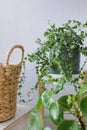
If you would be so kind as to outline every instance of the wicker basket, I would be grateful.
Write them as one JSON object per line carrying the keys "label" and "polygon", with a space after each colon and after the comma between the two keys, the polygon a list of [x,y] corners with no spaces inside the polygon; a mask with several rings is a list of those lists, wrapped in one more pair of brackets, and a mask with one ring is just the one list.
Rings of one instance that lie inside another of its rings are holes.
{"label": "wicker basket", "polygon": [[[17,95],[18,83],[21,70],[23,58],[24,56],[24,51],[23,46],[19,45],[16,45],[12,47],[9,52],[7,56],[6,63],[5,65],[1,64],[0,65],[0,122],[5,121],[11,118],[15,115],[16,109],[16,103]],[[9,64],[9,61],[11,54],[15,48],[21,49],[22,53],[22,56],[20,61],[17,65]]]}

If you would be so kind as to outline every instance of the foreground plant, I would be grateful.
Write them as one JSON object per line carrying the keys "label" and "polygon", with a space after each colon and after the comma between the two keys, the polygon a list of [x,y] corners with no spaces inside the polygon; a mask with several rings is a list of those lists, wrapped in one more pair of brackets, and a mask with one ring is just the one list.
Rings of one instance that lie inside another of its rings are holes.
{"label": "foreground plant", "polygon": [[[42,118],[39,112],[40,107],[42,106],[49,111],[49,117],[51,121],[55,124],[56,128],[56,130],[87,130],[87,98],[86,94],[87,90],[87,83],[85,82],[81,83],[80,80],[81,78],[81,81],[84,77],[85,73],[83,72],[87,59],[84,62],[76,77],[73,77],[73,69],[72,71],[73,65],[72,59],[73,55],[73,49],[78,49],[80,53],[81,53],[85,56],[87,56],[87,47],[84,46],[84,43],[87,36],[87,23],[82,24],[81,22],[77,21],[69,21],[61,27],[58,28],[54,25],[50,25],[50,28],[45,31],[44,35],[46,38],[46,40],[42,42],[40,39],[37,39],[37,43],[39,43],[40,47],[38,48],[36,52],[30,55],[27,55],[26,59],[32,62],[36,61],[36,72],[38,76],[38,79],[35,87],[38,88],[39,83],[43,83],[43,90],[39,98],[35,107],[30,114],[29,126],[28,126],[27,130],[51,130],[50,126],[43,126],[42,122]],[[59,92],[63,90],[66,84],[66,83],[70,83],[72,86],[74,90],[74,94],[72,94],[72,93],[60,96],[57,100],[56,95],[59,95]],[[54,66],[56,65],[60,70],[61,77],[60,78],[56,78],[51,74],[50,73],[50,68]],[[66,118],[65,114],[69,114],[73,116],[73,118],[72,119]],[[66,50],[67,48],[67,55],[62,55],[64,49]],[[53,50],[53,54],[51,58],[49,55],[51,50]],[[49,90],[46,86],[46,84],[50,84],[52,87],[51,86]]]}

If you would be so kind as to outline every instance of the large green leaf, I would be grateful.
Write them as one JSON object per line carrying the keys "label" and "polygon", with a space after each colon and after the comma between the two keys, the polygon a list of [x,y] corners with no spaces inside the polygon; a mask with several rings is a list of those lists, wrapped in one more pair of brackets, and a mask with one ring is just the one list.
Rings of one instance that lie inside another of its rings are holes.
{"label": "large green leaf", "polygon": [[87,117],[87,97],[86,97],[82,99],[80,103],[80,107],[83,114],[83,115]]}
{"label": "large green leaf", "polygon": [[83,86],[80,90],[79,95],[81,95],[85,93],[87,93],[87,82],[82,84],[84,85]]}
{"label": "large green leaf", "polygon": [[63,78],[60,78],[56,86],[53,88],[55,93],[57,94],[62,88],[63,90],[63,88],[65,81]]}
{"label": "large green leaf", "polygon": [[43,130],[52,130],[50,127],[46,126]]}
{"label": "large green leaf", "polygon": [[48,109],[50,108],[50,103],[51,105],[54,101],[54,95],[52,90],[46,90],[42,93],[41,97],[43,105]]}
{"label": "large green leaf", "polygon": [[61,106],[62,106],[64,110],[68,110],[71,109],[72,105],[72,95],[65,95],[61,97],[60,97],[58,101]]}
{"label": "large green leaf", "polygon": [[65,120],[63,121],[58,125],[56,130],[80,130],[78,125],[76,121],[72,120]]}
{"label": "large green leaf", "polygon": [[28,130],[42,130],[42,119],[40,114],[39,111],[38,111],[35,109],[31,111],[29,119],[29,125],[27,129]]}
{"label": "large green leaf", "polygon": [[62,109],[56,100],[55,102],[53,102],[50,106],[49,112],[50,116],[50,118],[53,122],[54,123],[57,125],[62,119],[63,121],[63,113]]}

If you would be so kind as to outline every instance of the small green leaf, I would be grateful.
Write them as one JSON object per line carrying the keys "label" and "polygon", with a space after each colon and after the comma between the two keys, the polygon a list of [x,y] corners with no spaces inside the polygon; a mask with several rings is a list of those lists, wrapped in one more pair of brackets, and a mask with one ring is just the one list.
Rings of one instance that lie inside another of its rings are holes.
{"label": "small green leaf", "polygon": [[39,109],[42,105],[41,95],[40,97],[39,95],[39,98],[36,104],[36,107],[35,108],[39,110]]}
{"label": "small green leaf", "polygon": [[54,92],[57,94],[62,88],[63,90],[63,88],[65,81],[64,79],[60,78],[57,84],[54,88]]}
{"label": "small green leaf", "polygon": [[68,110],[71,109],[72,105],[72,95],[65,95],[61,97],[60,97],[58,101],[61,106],[62,106],[64,110]]}
{"label": "small green leaf", "polygon": [[54,95],[52,90],[46,90],[42,93],[41,97],[43,105],[48,109],[50,108],[50,106],[54,101]]}
{"label": "small green leaf", "polygon": [[80,107],[82,112],[84,116],[87,116],[87,97],[86,97],[82,99],[80,103]]}
{"label": "small green leaf", "polygon": [[87,92],[87,82],[85,83],[84,83],[82,88],[80,90],[79,95],[81,95]]}
{"label": "small green leaf", "polygon": [[72,120],[65,120],[59,123],[61,124],[58,125],[56,130],[80,130],[78,125],[76,121]]}
{"label": "small green leaf", "polygon": [[38,111],[35,109],[31,111],[29,119],[29,124],[27,130],[42,130],[42,119],[40,114],[39,111]]}
{"label": "small green leaf", "polygon": [[23,93],[20,92],[18,92],[18,96],[19,96]]}

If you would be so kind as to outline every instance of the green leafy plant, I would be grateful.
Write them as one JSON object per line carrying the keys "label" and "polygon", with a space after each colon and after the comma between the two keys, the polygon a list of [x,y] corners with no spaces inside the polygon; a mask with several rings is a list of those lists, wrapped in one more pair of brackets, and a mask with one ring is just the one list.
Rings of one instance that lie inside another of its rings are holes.
{"label": "green leafy plant", "polygon": [[[87,47],[84,47],[84,42],[87,37],[87,33],[86,31],[87,27],[87,23],[82,24],[81,22],[77,21],[70,21],[70,20],[62,26],[57,28],[55,24],[51,25],[50,26],[44,33],[45,40],[43,41],[42,42],[40,38],[37,39],[36,43],[39,44],[39,47],[35,53],[28,55],[27,54],[27,59],[31,62],[36,62],[36,72],[38,76],[38,80],[37,85],[40,81],[43,82],[48,83],[56,79],[51,79],[53,78],[49,75],[50,73],[50,69],[51,67],[55,67],[60,69],[60,73],[66,77],[66,80],[69,80],[72,76],[73,71],[72,68],[72,67],[77,65],[75,64],[77,63],[71,62],[79,59],[79,57],[76,58],[76,52],[75,54],[73,53],[75,49],[79,51],[81,53],[85,55],[87,54]],[[53,52],[52,57],[50,53],[50,52],[52,50]],[[47,77],[45,81],[44,78],[44,77]],[[65,49],[66,53],[64,51]],[[74,59],[73,57],[74,55]]]}
{"label": "green leafy plant", "polygon": [[18,90],[18,98],[19,96],[18,102],[21,103],[28,103],[32,101],[31,95],[34,93],[35,89],[33,86],[27,93],[26,92],[27,98],[26,100],[23,95],[23,90],[22,92],[26,78],[26,60],[27,60],[26,56],[23,60],[22,65],[22,72],[19,79]]}
{"label": "green leafy plant", "polygon": [[[51,121],[55,124],[56,128],[56,130],[87,130],[87,98],[85,94],[87,91],[87,83],[80,83],[79,80],[84,78],[84,72],[81,70],[84,70],[84,67],[87,61],[87,59],[86,59],[81,67],[78,72],[78,75],[75,77],[73,77],[73,64],[75,67],[76,61],[75,64],[71,61],[75,60],[73,59],[73,55],[75,59],[75,54],[73,54],[74,50],[78,50],[81,55],[81,53],[85,56],[87,56],[87,48],[84,44],[87,37],[87,22],[83,24],[81,22],[73,20],[73,21],[69,20],[68,22],[64,24],[60,27],[56,27],[56,25],[55,24],[51,25],[50,23],[50,27],[46,30],[44,34],[45,39],[46,40],[42,41],[38,38],[36,42],[37,43],[39,44],[39,47],[35,53],[29,54],[27,55],[26,59],[30,61],[31,62],[36,62],[36,73],[38,76],[37,82],[35,88],[38,88],[38,84],[41,83],[43,84],[43,90],[35,106],[30,115],[30,122],[28,127],[27,130],[51,130],[50,126],[45,126],[43,127],[42,123],[42,119],[40,114],[39,111],[40,107],[43,106],[49,111],[49,117]],[[57,99],[56,95],[59,95],[59,92],[63,90],[67,82],[71,84],[75,92],[74,94],[68,93],[70,94],[63,95],[61,96]],[[50,68],[54,67],[56,66],[60,71],[61,76],[58,78],[53,77],[53,76],[50,72]],[[65,113],[72,115],[73,115],[73,119],[68,119],[65,117]],[[53,84],[53,86],[48,89],[45,84]]]}

